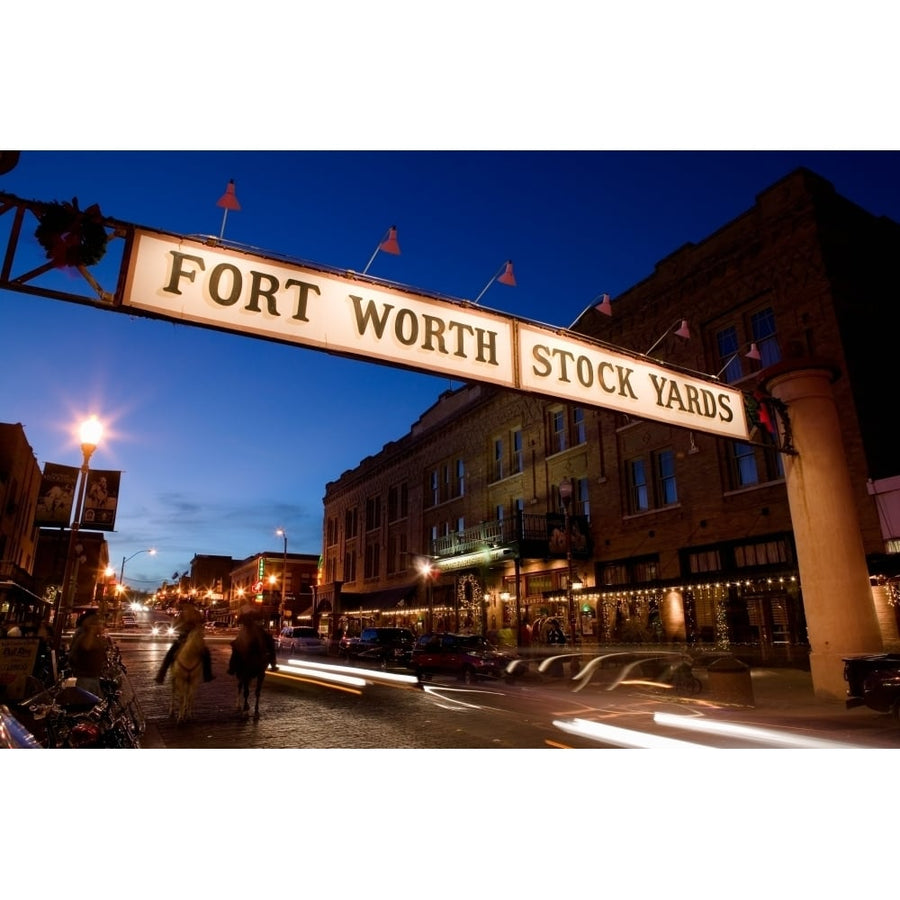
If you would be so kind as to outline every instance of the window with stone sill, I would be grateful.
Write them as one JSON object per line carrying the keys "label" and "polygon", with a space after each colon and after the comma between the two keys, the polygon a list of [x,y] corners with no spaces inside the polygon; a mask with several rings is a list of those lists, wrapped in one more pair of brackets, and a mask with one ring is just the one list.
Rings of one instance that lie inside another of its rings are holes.
{"label": "window with stone sill", "polygon": [[382,514],[381,513],[381,496],[374,496],[367,499],[366,504],[366,532],[378,529],[381,525]]}
{"label": "window with stone sill", "polygon": [[365,550],[364,577],[366,579],[378,577],[380,574],[380,544],[376,541],[367,544]]}
{"label": "window with stone sill", "polygon": [[388,522],[395,522],[407,518],[408,514],[408,486],[406,481],[390,487],[388,494]]}
{"label": "window with stone sill", "polygon": [[465,486],[465,465],[464,460],[458,458],[453,460],[447,460],[441,463],[437,468],[430,471],[427,476],[426,496],[431,500],[429,506],[436,506],[449,500],[464,496]]}
{"label": "window with stone sill", "polygon": [[579,406],[574,407],[563,406],[550,409],[547,418],[548,454],[552,455],[587,442],[587,435],[585,409]]}
{"label": "window with stone sill", "polygon": [[674,451],[668,447],[625,461],[628,488],[629,514],[633,515],[677,504],[678,498]]}
{"label": "window with stone sill", "polygon": [[753,442],[730,441],[730,467],[731,489],[738,489],[768,482],[784,479],[784,469],[782,455],[778,450],[773,436],[764,428],[758,428],[753,435],[758,439]]}
{"label": "window with stone sill", "polygon": [[499,481],[507,477],[520,473],[524,470],[523,441],[521,429],[513,429],[507,434],[495,436],[492,442],[491,481]]}
{"label": "window with stone sill", "polygon": [[350,548],[345,552],[344,559],[343,581],[349,583],[356,582],[356,553],[355,548]]}

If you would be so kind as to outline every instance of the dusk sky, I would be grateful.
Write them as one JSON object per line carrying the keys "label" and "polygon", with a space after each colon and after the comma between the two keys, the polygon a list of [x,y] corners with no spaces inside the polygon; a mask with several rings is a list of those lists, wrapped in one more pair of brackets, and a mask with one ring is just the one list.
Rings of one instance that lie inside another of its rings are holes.
{"label": "dusk sky", "polygon": [[[389,226],[397,225],[401,255],[377,254],[368,274],[459,299],[474,299],[508,258],[513,261],[516,287],[493,283],[480,302],[487,308],[558,326],[569,326],[600,291],[615,296],[651,274],[656,263],[688,241],[698,242],[753,205],[756,194],[800,165],[829,179],[838,191],[868,210],[900,221],[900,152],[440,152],[393,151],[107,152],[23,151],[15,169],[0,177],[0,190],[29,200],[78,200],[82,209],[96,202],[106,216],[182,235],[219,235],[224,213],[216,204],[232,178],[241,208],[225,219],[225,239],[263,250],[361,273]],[[116,530],[107,534],[112,566],[142,549],[156,548],[157,555],[139,554],[126,566],[126,583],[148,590],[188,567],[195,553],[246,557],[261,551],[282,552],[278,528],[287,530],[289,552],[320,554],[325,486],[401,435],[452,385],[448,378],[419,374],[255,339],[5,291],[0,292],[0,421],[21,422],[39,463],[81,464],[76,429],[82,418],[94,412],[107,427],[91,468],[122,470]],[[9,225],[0,219],[4,247]]]}

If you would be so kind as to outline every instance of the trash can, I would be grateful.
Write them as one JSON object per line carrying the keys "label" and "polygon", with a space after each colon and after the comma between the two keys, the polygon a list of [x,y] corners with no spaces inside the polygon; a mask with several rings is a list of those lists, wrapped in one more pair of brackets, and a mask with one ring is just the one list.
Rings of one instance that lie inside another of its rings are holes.
{"label": "trash can", "polygon": [[721,701],[743,706],[755,706],[750,667],[734,657],[722,657],[709,665],[707,669],[708,686],[709,694],[714,698]]}

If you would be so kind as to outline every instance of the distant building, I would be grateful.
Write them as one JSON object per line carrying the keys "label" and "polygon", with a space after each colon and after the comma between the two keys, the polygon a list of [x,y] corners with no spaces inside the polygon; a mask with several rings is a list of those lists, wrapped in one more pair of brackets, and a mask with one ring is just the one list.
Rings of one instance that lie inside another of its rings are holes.
{"label": "distant building", "polygon": [[191,559],[190,576],[190,591],[193,602],[207,610],[210,615],[218,615],[227,613],[227,599],[230,595],[231,579],[231,572],[234,562],[231,556],[207,555],[196,555]]}
{"label": "distant building", "polygon": [[[232,617],[236,617],[244,606],[252,606],[274,628],[281,624],[311,623],[315,614],[314,603],[318,561],[318,555],[287,553],[286,560],[283,551],[260,552],[241,561],[235,561],[230,573],[229,609]],[[281,610],[282,586],[284,586],[284,609]]]}

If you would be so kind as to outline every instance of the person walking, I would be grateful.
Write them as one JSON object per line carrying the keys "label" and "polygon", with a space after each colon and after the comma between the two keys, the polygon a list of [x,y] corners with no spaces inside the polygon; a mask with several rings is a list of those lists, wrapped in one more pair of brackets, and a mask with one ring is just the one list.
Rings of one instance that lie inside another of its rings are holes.
{"label": "person walking", "polygon": [[107,640],[102,630],[102,624],[98,615],[93,611],[82,616],[78,621],[68,653],[67,664],[71,672],[76,678],[76,686],[92,693],[99,698],[103,696],[100,678],[107,665]]}

